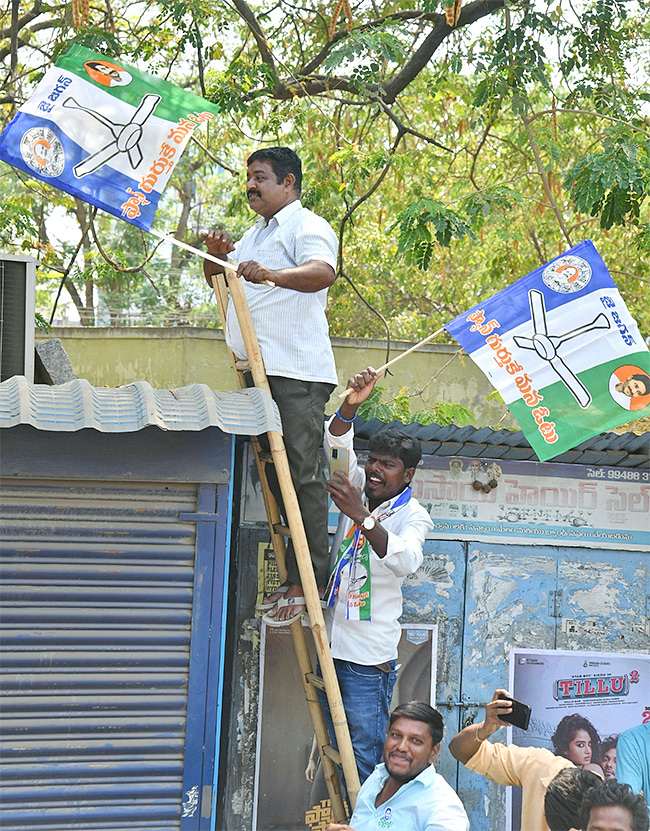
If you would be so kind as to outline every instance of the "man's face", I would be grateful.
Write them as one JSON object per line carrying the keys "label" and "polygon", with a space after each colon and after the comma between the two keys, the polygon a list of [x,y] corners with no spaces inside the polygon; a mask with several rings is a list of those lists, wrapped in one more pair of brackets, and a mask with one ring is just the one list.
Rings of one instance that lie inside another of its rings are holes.
{"label": "man's face", "polygon": [[116,80],[121,80],[120,73],[116,70],[103,64],[99,63],[95,65],[95,69],[101,74],[108,76]]}
{"label": "man's face", "polygon": [[258,214],[268,220],[289,203],[295,200],[297,196],[294,186],[294,178],[290,173],[280,185],[270,163],[262,161],[253,161],[247,171],[247,178],[246,191],[250,207]]}
{"label": "man's face", "polygon": [[616,386],[616,390],[631,398],[643,396],[648,394],[648,387],[644,381],[637,379],[631,376]]}
{"label": "man's face", "polygon": [[589,820],[585,831],[633,831],[632,826],[632,814],[628,809],[621,806],[596,806],[591,809]]}
{"label": "man's face", "polygon": [[389,728],[385,741],[383,758],[389,775],[395,780],[402,783],[412,780],[433,763],[439,752],[440,744],[435,745],[427,723],[405,718],[397,718]]}
{"label": "man's face", "polygon": [[365,466],[366,479],[365,492],[370,502],[378,505],[400,493],[410,483],[416,468],[405,468],[404,464],[400,458],[385,453],[370,451]]}
{"label": "man's face", "polygon": [[612,747],[603,754],[601,765],[606,779],[615,778],[616,772],[616,747]]}

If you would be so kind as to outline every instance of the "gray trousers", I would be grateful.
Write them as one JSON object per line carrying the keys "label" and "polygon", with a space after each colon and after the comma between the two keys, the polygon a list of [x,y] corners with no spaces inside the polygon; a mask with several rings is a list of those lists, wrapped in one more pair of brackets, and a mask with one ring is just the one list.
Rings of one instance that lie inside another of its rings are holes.
{"label": "gray trousers", "polygon": [[[325,490],[326,478],[318,450],[322,442],[325,406],[334,388],[333,384],[303,381],[277,376],[268,376],[272,395],[278,406],[283,426],[283,436],[292,478],[303,520],[316,580],[318,586],[325,587],[329,574],[329,542],[327,524],[328,495]],[[289,582],[301,584],[292,542],[287,545],[287,575]],[[270,487],[286,520],[286,516],[274,467],[269,464],[267,472]]]}

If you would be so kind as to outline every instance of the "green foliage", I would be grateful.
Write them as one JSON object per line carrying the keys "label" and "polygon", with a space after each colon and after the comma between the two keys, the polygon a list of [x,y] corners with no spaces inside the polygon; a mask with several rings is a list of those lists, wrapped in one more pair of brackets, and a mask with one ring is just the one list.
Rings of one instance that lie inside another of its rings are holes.
{"label": "green foliage", "polygon": [[587,154],[569,169],[565,178],[565,184],[569,189],[576,210],[595,216],[600,215],[600,228],[608,229],[615,225],[623,225],[628,221],[638,220],[641,206],[650,188],[650,141],[641,133],[624,128],[615,127],[608,130],[602,150]]}
{"label": "green foliage", "polygon": [[367,148],[362,148],[355,144],[350,144],[330,155],[329,162],[340,167],[342,182],[339,189],[341,191],[348,190],[353,191],[356,187],[363,186],[375,177],[388,163],[391,158],[387,152],[383,150],[374,151]]}
{"label": "green foliage", "polygon": [[486,191],[472,194],[463,201],[463,208],[471,222],[472,228],[476,231],[480,230],[489,219],[494,220],[496,215],[503,215],[523,203],[523,196],[506,185],[500,185]]}
{"label": "green foliage", "polygon": [[209,79],[208,90],[208,98],[220,107],[222,111],[233,114],[240,113],[245,113],[250,109],[251,103],[249,99],[250,93],[261,85],[273,86],[274,78],[268,66],[255,61],[252,57],[246,54],[241,54],[223,71],[213,73]]}
{"label": "green foliage", "polygon": [[337,68],[350,64],[350,76],[355,86],[360,87],[364,85],[378,82],[387,63],[394,62],[404,56],[405,48],[398,36],[385,29],[376,29],[372,30],[354,32],[340,42],[335,48],[331,50],[324,62],[323,69],[329,78]]}
{"label": "green foliage", "polygon": [[377,385],[372,391],[369,397],[359,408],[358,413],[362,418],[369,420],[375,418],[387,423],[396,420],[404,424],[418,423],[422,425],[437,424],[442,426],[450,424],[462,425],[476,421],[470,409],[462,405],[448,402],[437,402],[424,409],[413,411],[411,402],[412,396],[406,387],[402,388],[398,394],[389,400],[386,396],[386,389]]}
{"label": "green foliage", "polygon": [[638,250],[642,252],[650,254],[650,223],[643,226],[640,230],[636,240],[636,245]]}
{"label": "green foliage", "polygon": [[37,330],[45,333],[51,331],[51,327],[41,313],[37,312],[35,314],[35,327]]}
{"label": "green foliage", "polygon": [[[423,270],[428,268],[437,243],[442,246],[449,246],[452,239],[461,239],[467,235],[474,236],[471,226],[457,213],[447,208],[440,202],[425,198],[413,203],[399,213],[395,222],[391,227],[390,231],[399,226],[400,234],[397,250],[397,255],[404,255],[406,262]],[[435,237],[435,242],[429,227],[432,226]]]}
{"label": "green foliage", "polygon": [[21,247],[26,250],[30,247],[30,240],[38,239],[38,229],[33,216],[28,206],[11,201],[5,201],[0,204],[0,241],[4,245],[14,246],[17,241],[21,241]]}
{"label": "green foliage", "polygon": [[529,109],[528,87],[536,86],[550,90],[545,46],[541,41],[541,37],[552,35],[554,27],[548,15],[536,12],[530,7],[526,7],[518,21],[505,28],[494,40],[486,39],[475,63],[477,74],[485,76],[478,85],[473,104],[478,107],[486,106],[492,115],[496,102],[509,97],[514,111],[520,113]]}

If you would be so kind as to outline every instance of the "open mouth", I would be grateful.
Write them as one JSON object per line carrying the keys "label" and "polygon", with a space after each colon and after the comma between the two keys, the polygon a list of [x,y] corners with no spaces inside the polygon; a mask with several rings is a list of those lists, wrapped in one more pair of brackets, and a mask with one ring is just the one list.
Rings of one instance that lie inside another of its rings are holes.
{"label": "open mouth", "polygon": [[367,474],[367,483],[373,486],[380,486],[384,484],[384,480],[380,477],[373,474]]}

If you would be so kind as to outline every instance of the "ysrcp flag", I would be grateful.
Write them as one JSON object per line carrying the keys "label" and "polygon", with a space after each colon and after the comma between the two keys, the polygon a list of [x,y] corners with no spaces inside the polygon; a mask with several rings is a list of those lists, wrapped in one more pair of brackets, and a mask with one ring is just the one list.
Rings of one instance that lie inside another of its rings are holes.
{"label": "ysrcp flag", "polygon": [[21,108],[0,137],[0,158],[27,173],[146,230],[151,227],[161,194],[193,131],[197,126],[212,119],[219,110],[216,106],[173,85],[112,58],[108,58],[74,44],[44,76],[33,95]]}
{"label": "ysrcp flag", "polygon": [[510,409],[540,460],[552,458],[592,436],[650,413],[650,354],[644,344],[637,327],[593,243],[586,240],[444,326],[466,350],[496,387]]}

